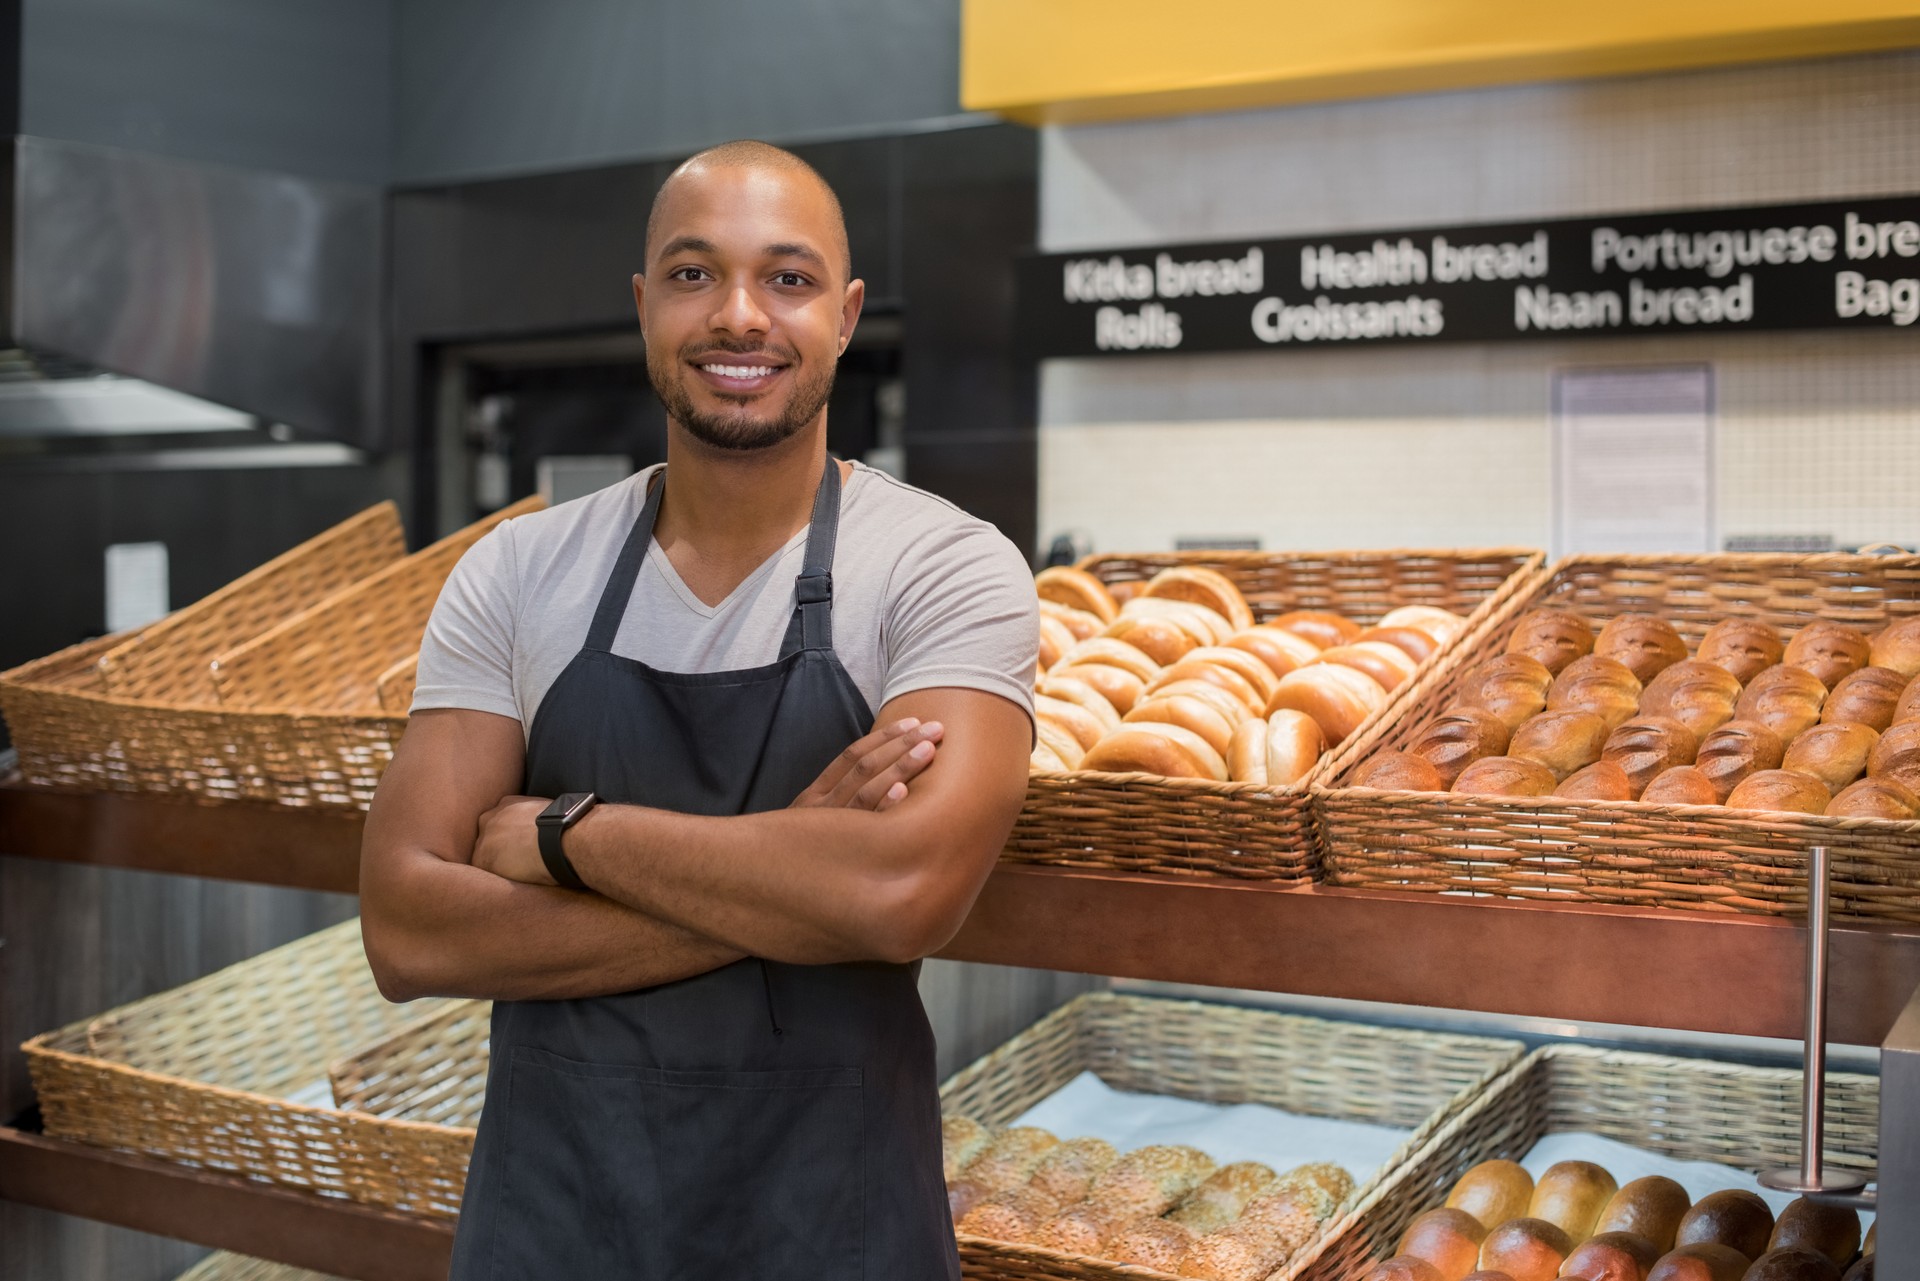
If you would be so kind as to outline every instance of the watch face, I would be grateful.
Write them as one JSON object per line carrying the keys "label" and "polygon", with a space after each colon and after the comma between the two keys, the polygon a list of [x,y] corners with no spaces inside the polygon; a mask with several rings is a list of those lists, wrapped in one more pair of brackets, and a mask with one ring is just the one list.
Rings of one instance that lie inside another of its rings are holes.
{"label": "watch face", "polygon": [[596,799],[595,794],[591,792],[571,792],[560,795],[544,814],[551,814],[562,822],[570,821]]}

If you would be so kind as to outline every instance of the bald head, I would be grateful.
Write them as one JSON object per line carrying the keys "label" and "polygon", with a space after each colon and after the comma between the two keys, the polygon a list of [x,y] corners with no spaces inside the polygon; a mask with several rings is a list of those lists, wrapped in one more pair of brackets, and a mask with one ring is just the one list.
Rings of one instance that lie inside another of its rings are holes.
{"label": "bald head", "polygon": [[823,197],[830,214],[831,250],[836,251],[843,284],[852,277],[850,251],[842,208],[834,191],[813,167],[794,153],[768,143],[755,140],[734,140],[703,150],[682,163],[671,173],[654,198],[647,223],[644,253],[649,266],[657,249],[664,209],[682,185],[727,171],[752,173],[776,180],[806,184]]}

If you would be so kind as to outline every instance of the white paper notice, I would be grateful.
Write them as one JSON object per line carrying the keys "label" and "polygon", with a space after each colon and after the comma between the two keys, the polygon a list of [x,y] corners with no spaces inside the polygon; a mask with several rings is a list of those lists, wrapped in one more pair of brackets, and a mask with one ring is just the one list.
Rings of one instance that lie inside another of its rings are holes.
{"label": "white paper notice", "polygon": [[162,541],[108,545],[105,552],[106,604],[106,626],[110,634],[144,626],[165,616],[169,611],[169,563],[167,546]]}
{"label": "white paper notice", "polygon": [[1712,370],[1706,366],[1669,366],[1634,369],[1567,370],[1554,377],[1554,554],[1633,552],[1698,552],[1714,550],[1713,421]]}

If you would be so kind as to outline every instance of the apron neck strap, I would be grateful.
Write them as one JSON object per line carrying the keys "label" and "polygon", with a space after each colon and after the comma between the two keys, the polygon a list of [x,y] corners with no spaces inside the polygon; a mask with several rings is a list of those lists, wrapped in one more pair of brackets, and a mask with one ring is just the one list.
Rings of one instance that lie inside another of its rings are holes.
{"label": "apron neck strap", "polygon": [[665,469],[661,468],[647,492],[642,509],[623,544],[617,560],[598,601],[585,644],[585,649],[611,652],[641,567],[651,541],[665,485]]}

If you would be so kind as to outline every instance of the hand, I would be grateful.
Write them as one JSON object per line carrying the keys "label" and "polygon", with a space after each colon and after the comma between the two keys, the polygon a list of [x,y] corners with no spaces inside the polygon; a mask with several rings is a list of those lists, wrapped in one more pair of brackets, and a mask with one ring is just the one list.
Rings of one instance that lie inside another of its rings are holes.
{"label": "hand", "polygon": [[535,820],[551,802],[546,799],[511,795],[501,799],[494,807],[481,815],[472,860],[474,866],[511,880],[527,884],[551,886],[555,884],[540,854]]}
{"label": "hand", "polygon": [[908,794],[910,781],[932,762],[944,727],[938,722],[908,718],[877,729],[845,748],[788,808],[819,807],[843,807],[882,812],[901,802]]}

